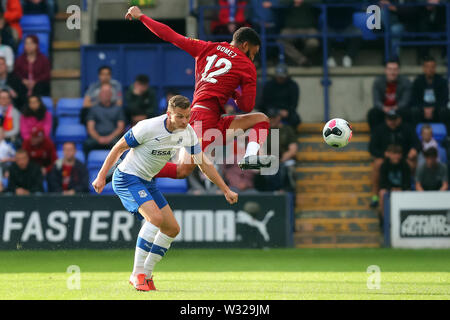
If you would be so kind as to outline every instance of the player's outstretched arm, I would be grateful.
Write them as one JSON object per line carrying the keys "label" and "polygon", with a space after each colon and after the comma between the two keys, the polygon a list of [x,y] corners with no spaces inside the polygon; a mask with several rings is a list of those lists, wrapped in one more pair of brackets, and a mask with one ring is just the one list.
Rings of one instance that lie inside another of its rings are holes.
{"label": "player's outstretched arm", "polygon": [[223,193],[226,199],[230,204],[235,204],[238,200],[238,194],[230,190],[230,189],[223,180],[213,165],[205,155],[201,151],[200,153],[193,155],[194,161],[199,167],[209,180],[211,180],[214,184],[218,186]]}
{"label": "player's outstretched arm", "polygon": [[124,152],[130,148],[123,136],[114,146],[109,153],[104,162],[101,169],[98,174],[96,178],[92,183],[95,191],[100,194],[103,190],[105,186],[106,182],[106,176],[110,168],[117,162],[119,158]]}
{"label": "player's outstretched arm", "polygon": [[157,36],[163,40],[171,43],[183,50],[187,52],[194,57],[197,57],[201,51],[204,47],[204,41],[193,39],[188,38],[176,32],[166,25],[157,21],[156,21],[145,15],[142,12],[137,6],[133,6],[129,8],[127,13],[125,17],[128,20],[136,19],[141,21],[145,26]]}

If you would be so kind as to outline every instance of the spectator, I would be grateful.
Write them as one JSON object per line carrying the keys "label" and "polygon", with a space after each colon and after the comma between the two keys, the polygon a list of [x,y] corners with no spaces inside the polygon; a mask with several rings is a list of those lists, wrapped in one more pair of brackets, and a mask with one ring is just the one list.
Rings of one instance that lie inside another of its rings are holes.
{"label": "spectator", "polygon": [[297,108],[299,100],[300,90],[298,84],[288,76],[287,67],[282,64],[276,66],[275,77],[267,82],[264,86],[260,108],[263,113],[270,109],[278,109],[282,118],[282,121],[295,129],[300,124],[301,120],[297,112]]}
{"label": "spectator", "polygon": [[424,152],[428,149],[432,147],[436,148],[438,151],[439,157],[440,159],[442,155],[440,155],[439,147],[438,143],[433,137],[432,127],[428,124],[424,124],[421,129],[421,138],[422,148],[420,154],[419,152],[418,161],[418,166],[421,166],[425,161]]}
{"label": "spectator", "polygon": [[28,154],[24,149],[20,149],[16,152],[15,159],[15,163],[11,167],[9,171],[9,175],[8,186],[5,192],[10,192],[19,195],[27,195],[44,191],[43,186],[43,179],[41,171],[39,165],[33,162],[31,162]]}
{"label": "spectator", "polygon": [[378,198],[379,190],[380,168],[384,160],[388,155],[386,151],[389,145],[393,144],[402,146],[403,153],[403,157],[408,163],[412,171],[415,170],[418,152],[420,149],[420,143],[414,130],[412,127],[402,121],[402,117],[395,110],[391,110],[385,114],[385,122],[377,126],[372,132],[369,147],[369,151],[374,158],[373,165],[372,183],[373,193],[371,205],[372,207],[376,207],[378,205],[379,197]]}
{"label": "spectator", "polygon": [[50,137],[52,130],[52,115],[47,109],[39,96],[32,95],[28,99],[28,103],[20,119],[20,126],[21,136],[23,140],[27,140],[31,138],[32,130],[35,127],[39,127],[43,128],[46,137]]}
{"label": "spectator", "polygon": [[28,90],[27,95],[50,96],[50,73],[51,69],[49,60],[45,55],[40,52],[39,45],[39,38],[35,35],[29,35],[25,38],[24,53],[17,58],[15,65],[15,73],[22,81]]}
{"label": "spectator", "polygon": [[7,24],[5,20],[2,12],[0,12],[0,33],[1,43],[9,46],[15,50],[17,49],[17,45],[18,43],[14,40],[12,28]]}
{"label": "spectator", "polygon": [[218,3],[221,7],[219,11],[217,20],[213,21],[211,24],[211,29],[213,34],[224,35],[230,35],[234,33],[239,28],[244,26],[248,26],[245,15],[247,0],[218,0]]}
{"label": "spectator", "polygon": [[395,60],[389,60],[385,66],[385,74],[377,77],[374,82],[372,87],[373,97],[373,108],[368,111],[368,122],[371,129],[373,129],[378,125],[384,121],[384,117],[387,112],[394,109],[399,111],[401,113],[405,113],[409,104],[411,92],[411,84],[407,77],[399,74],[399,63]]}
{"label": "spectator", "polygon": [[14,56],[14,52],[12,48],[12,47],[7,44],[3,44],[1,40],[1,32],[0,35],[0,58],[2,58],[5,60],[7,67],[7,71],[8,73],[13,71],[15,58]]}
{"label": "spectator", "polygon": [[380,168],[380,190],[379,194],[382,217],[384,216],[384,195],[391,191],[411,190],[411,169],[404,159],[401,145],[392,144],[387,147],[386,154],[386,158]]}
{"label": "spectator", "polygon": [[84,144],[84,150],[86,157],[92,149],[107,149],[112,148],[115,143],[119,140],[123,132],[125,125],[125,117],[123,112],[123,108],[113,103],[112,100],[113,92],[110,84],[103,84],[100,89],[99,96],[99,104],[96,106],[91,108],[87,116],[87,129],[89,137],[87,139]]}
{"label": "spectator", "polygon": [[16,146],[20,146],[21,142],[20,137],[20,119],[21,115],[19,111],[15,108],[11,102],[9,91],[5,90],[0,90],[0,122],[3,128],[6,140]]}
{"label": "spectator", "polygon": [[22,110],[25,101],[24,97],[26,96],[27,90],[19,78],[12,73],[8,73],[7,68],[6,60],[4,57],[0,57],[0,90],[7,90],[12,98],[14,105],[20,110]]}
{"label": "spectator", "polygon": [[49,192],[54,192],[61,193],[64,195],[73,195],[77,193],[89,193],[89,175],[86,166],[75,157],[77,151],[74,142],[66,142],[63,146],[63,158],[56,161],[52,169],[48,175],[48,182]]}
{"label": "spectator", "polygon": [[416,177],[416,190],[419,191],[446,191],[448,188],[448,181],[447,166],[443,164],[438,161],[438,151],[435,147],[431,147],[424,151],[425,163],[421,165],[417,168]]}
{"label": "spectator", "polygon": [[133,126],[140,121],[151,117],[156,116],[156,107],[157,103],[155,91],[149,86],[149,80],[148,76],[144,75],[138,75],[133,85],[131,85],[128,91],[126,96],[127,106],[127,112],[131,120],[131,125]]}
{"label": "spectator", "polygon": [[20,24],[20,20],[23,14],[22,6],[20,0],[2,0],[0,5],[2,9],[4,18],[6,22],[11,28],[13,32],[12,33],[14,39],[17,44],[22,38],[22,29]]}
{"label": "spectator", "polygon": [[32,15],[41,14],[45,14],[49,15],[50,9],[48,5],[46,0],[24,0],[23,6],[23,10],[24,14],[34,14]]}
{"label": "spectator", "polygon": [[412,99],[411,103],[413,116],[412,117],[414,123],[416,124],[420,122],[437,122],[448,123],[448,113],[447,106],[449,93],[447,80],[436,73],[436,63],[433,57],[428,57],[424,59],[423,68],[423,74],[418,76],[414,81],[412,87]]}
{"label": "spectator", "polygon": [[57,159],[56,149],[54,144],[50,138],[46,136],[42,127],[36,126],[31,130],[31,137],[23,142],[22,148],[27,151],[32,161],[40,165],[42,171],[43,177],[50,172],[52,168],[54,163]]}
{"label": "spectator", "polygon": [[[327,14],[328,20],[328,32],[333,34],[346,33],[361,34],[361,31],[353,25],[353,15],[356,11],[355,7],[345,6],[343,7],[330,7]],[[345,47],[345,54],[342,61],[342,65],[347,68],[351,67],[361,45],[361,37],[352,37],[344,39]],[[337,65],[336,61],[333,56],[335,55],[335,44],[336,40],[329,38],[329,55],[327,63],[330,68],[336,67]],[[350,0],[345,2],[348,4],[360,4],[360,1]],[[325,0],[324,3],[336,4],[336,0]]]}
{"label": "spectator", "polygon": [[[281,31],[281,36],[308,35],[317,35],[318,33],[317,27],[318,21],[318,10],[310,3],[319,1],[292,0],[282,0],[281,4],[290,6],[286,11],[283,21],[284,21],[284,25]],[[307,66],[312,65],[311,60],[318,51],[320,43],[318,38],[284,38],[280,41],[283,45],[287,56],[294,65]],[[299,51],[298,47],[303,47],[303,49]]]}
{"label": "spectator", "polygon": [[[418,32],[426,32],[430,33],[445,32],[446,20],[446,12],[445,7],[433,5],[434,4],[444,4],[449,1],[435,0],[426,0],[427,5],[420,8],[418,19],[419,20],[415,22],[418,26]],[[429,51],[431,46],[419,46],[419,59],[423,59],[429,55]],[[429,38],[425,38],[425,40],[429,40]]]}
{"label": "spectator", "polygon": [[[8,143],[6,142],[3,129],[0,126],[0,170],[6,171],[9,166],[14,160],[15,155],[15,151],[13,147]],[[0,175],[0,182],[2,178],[3,177],[1,173]]]}
{"label": "spectator", "polygon": [[[280,154],[280,164],[278,172],[274,175],[257,175],[255,178],[255,185],[258,191],[277,191],[281,190],[286,191],[295,191],[295,157],[298,149],[297,142],[297,137],[295,131],[290,127],[283,124],[278,110],[274,109],[270,109],[267,114],[270,120],[270,128],[269,135],[267,139],[267,154]],[[278,134],[277,139],[273,141],[274,129],[278,130]],[[272,145],[272,142],[276,142],[276,145]],[[274,148],[278,148],[275,152]]]}
{"label": "spectator", "polygon": [[179,92],[173,89],[169,89],[166,93],[164,97],[161,98],[159,103],[158,110],[158,115],[165,113],[169,100],[173,97],[180,94]]}
{"label": "spectator", "polygon": [[254,185],[254,178],[257,173],[253,170],[241,170],[237,164],[223,164],[222,167],[224,180],[226,181],[230,189],[241,194],[245,194],[256,193]]}
{"label": "spectator", "polygon": [[260,24],[264,23],[264,27],[266,28],[266,32],[271,33],[276,32],[278,19],[276,12],[276,10],[272,7],[278,4],[278,0],[251,0],[250,4],[252,8],[251,21],[253,25],[258,31],[262,28]]}
{"label": "spectator", "polygon": [[[197,166],[192,173],[187,177],[188,181],[189,188],[188,193],[197,195],[204,194],[219,194],[221,193],[220,189],[207,178],[201,171]],[[221,169],[219,166],[215,165],[216,169],[220,173]]]}

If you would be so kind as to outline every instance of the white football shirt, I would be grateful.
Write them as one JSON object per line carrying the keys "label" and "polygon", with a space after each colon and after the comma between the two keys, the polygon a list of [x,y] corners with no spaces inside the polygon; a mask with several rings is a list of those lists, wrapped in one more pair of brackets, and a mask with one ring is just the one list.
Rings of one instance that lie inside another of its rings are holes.
{"label": "white football shirt", "polygon": [[146,180],[150,181],[180,149],[184,147],[189,154],[198,154],[201,150],[197,136],[192,127],[188,124],[187,128],[183,130],[169,131],[166,126],[167,115],[164,115],[140,121],[131,129],[124,136],[127,143],[131,148],[125,158],[118,166],[119,170],[125,173],[134,175]]}

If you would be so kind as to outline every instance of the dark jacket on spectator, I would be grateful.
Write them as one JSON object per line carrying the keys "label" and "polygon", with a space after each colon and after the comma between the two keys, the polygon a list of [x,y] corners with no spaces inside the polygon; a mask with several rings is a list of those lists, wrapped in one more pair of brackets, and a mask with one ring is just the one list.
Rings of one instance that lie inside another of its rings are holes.
{"label": "dark jacket on spectator", "polygon": [[7,91],[10,87],[12,89],[17,93],[17,97],[13,99],[13,103],[19,111],[23,112],[23,108],[25,103],[25,99],[27,95],[27,89],[20,79],[14,74],[12,73],[8,73],[4,83],[0,83],[0,89],[7,89]]}
{"label": "dark jacket on spectator", "polygon": [[403,190],[411,190],[411,169],[403,158],[398,164],[392,164],[389,159],[385,159],[383,163],[380,168],[380,189],[385,189],[390,190],[393,188],[400,188]]}
{"label": "dark jacket on spectator", "polygon": [[[434,105],[435,109],[443,108],[447,107],[449,93],[447,80],[445,80],[441,75],[435,75],[431,87],[433,89],[436,101]],[[428,84],[426,80],[425,75],[420,75],[414,80],[412,88],[412,93],[411,106],[414,107],[422,108],[426,105],[431,105],[425,102],[424,99],[425,90],[428,88]]]}
{"label": "dark jacket on spectator", "polygon": [[126,94],[127,113],[132,116],[139,115],[145,115],[148,117],[152,117],[156,115],[157,103],[155,91],[151,87],[142,95],[137,95],[133,93],[133,85],[131,85]]}
{"label": "dark jacket on spectator", "polygon": [[384,158],[384,153],[387,148],[390,144],[394,144],[401,145],[403,149],[403,154],[405,158],[411,148],[417,149],[418,153],[421,149],[421,144],[413,128],[406,123],[402,123],[397,129],[393,131],[383,122],[374,129],[371,135],[369,146],[369,152],[375,157],[380,158]]}
{"label": "dark jacket on spectator", "polygon": [[[89,188],[88,171],[83,163],[76,159],[70,175],[70,182],[68,186],[68,190],[75,190],[76,193],[85,193],[89,192]],[[63,192],[63,179],[62,175],[63,159],[58,159],[52,169],[47,178],[48,184],[49,192]]]}
{"label": "dark jacket on spectator", "polygon": [[17,188],[22,188],[27,190],[31,193],[42,192],[44,191],[43,186],[43,178],[40,167],[39,165],[31,161],[30,161],[28,166],[25,170],[21,170],[14,162],[9,169],[9,175],[8,186],[5,192],[10,192],[15,193]]}
{"label": "dark jacket on spectator", "polygon": [[[411,95],[411,84],[409,80],[406,76],[399,75],[397,81],[396,98],[397,104],[399,108],[404,108],[409,106]],[[381,75],[376,78],[373,84],[372,90],[373,94],[373,99],[374,107],[380,109],[383,107],[384,103],[387,84],[386,75]]]}
{"label": "dark jacket on spectator", "polygon": [[306,0],[302,5],[297,7],[293,6],[294,0],[281,0],[280,4],[289,6],[289,8],[284,8],[283,10],[284,14],[283,25],[284,28],[295,28],[300,29],[311,28],[318,29],[318,9],[311,4],[320,2],[318,1],[310,0]]}

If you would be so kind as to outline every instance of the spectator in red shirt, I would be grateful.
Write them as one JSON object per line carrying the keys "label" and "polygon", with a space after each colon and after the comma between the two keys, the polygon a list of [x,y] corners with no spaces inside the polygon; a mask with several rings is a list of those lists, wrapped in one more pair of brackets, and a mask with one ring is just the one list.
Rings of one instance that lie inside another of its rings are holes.
{"label": "spectator in red shirt", "polygon": [[49,192],[56,192],[61,193],[64,195],[73,195],[77,193],[85,193],[89,192],[89,187],[88,172],[84,164],[79,161],[75,156],[77,151],[74,142],[66,142],[63,146],[63,158],[56,161],[52,169],[48,175],[48,182]]}
{"label": "spectator in red shirt", "polygon": [[20,19],[22,18],[23,14],[22,6],[20,0],[1,0],[1,7],[5,21],[9,24],[13,32],[13,36],[16,42],[20,41],[22,37],[22,29],[20,23]]}
{"label": "spectator in red shirt", "polygon": [[38,127],[33,127],[31,134],[31,138],[23,142],[22,148],[27,151],[30,156],[30,159],[41,166],[42,173],[44,176],[49,173],[52,168],[54,163],[57,159],[56,149],[53,143],[50,138],[45,135],[43,128],[36,126]]}
{"label": "spectator in red shirt", "polygon": [[245,8],[247,4],[247,0],[219,0],[218,3],[221,7],[219,11],[218,20],[211,22],[211,27],[213,34],[224,34],[229,35],[233,34],[236,30],[243,26],[248,26],[245,15]]}
{"label": "spectator in red shirt", "polygon": [[51,69],[49,59],[39,51],[39,40],[36,35],[30,35],[26,37],[24,47],[24,53],[16,60],[14,72],[22,81],[28,90],[28,95],[49,96],[50,94],[50,73]]}
{"label": "spectator in red shirt", "polygon": [[40,97],[32,95],[28,99],[28,104],[25,108],[24,112],[21,116],[20,123],[20,130],[23,141],[24,140],[30,139],[32,130],[35,127],[41,127],[44,131],[46,137],[50,137],[50,134],[52,130],[52,117],[51,113],[47,110]]}
{"label": "spectator in red shirt", "polygon": [[384,122],[385,114],[394,109],[404,117],[407,113],[406,111],[409,106],[411,95],[411,84],[407,77],[400,74],[400,68],[398,60],[389,60],[385,66],[385,74],[378,77],[374,81],[372,90],[374,107],[368,111],[368,122],[371,129]]}

